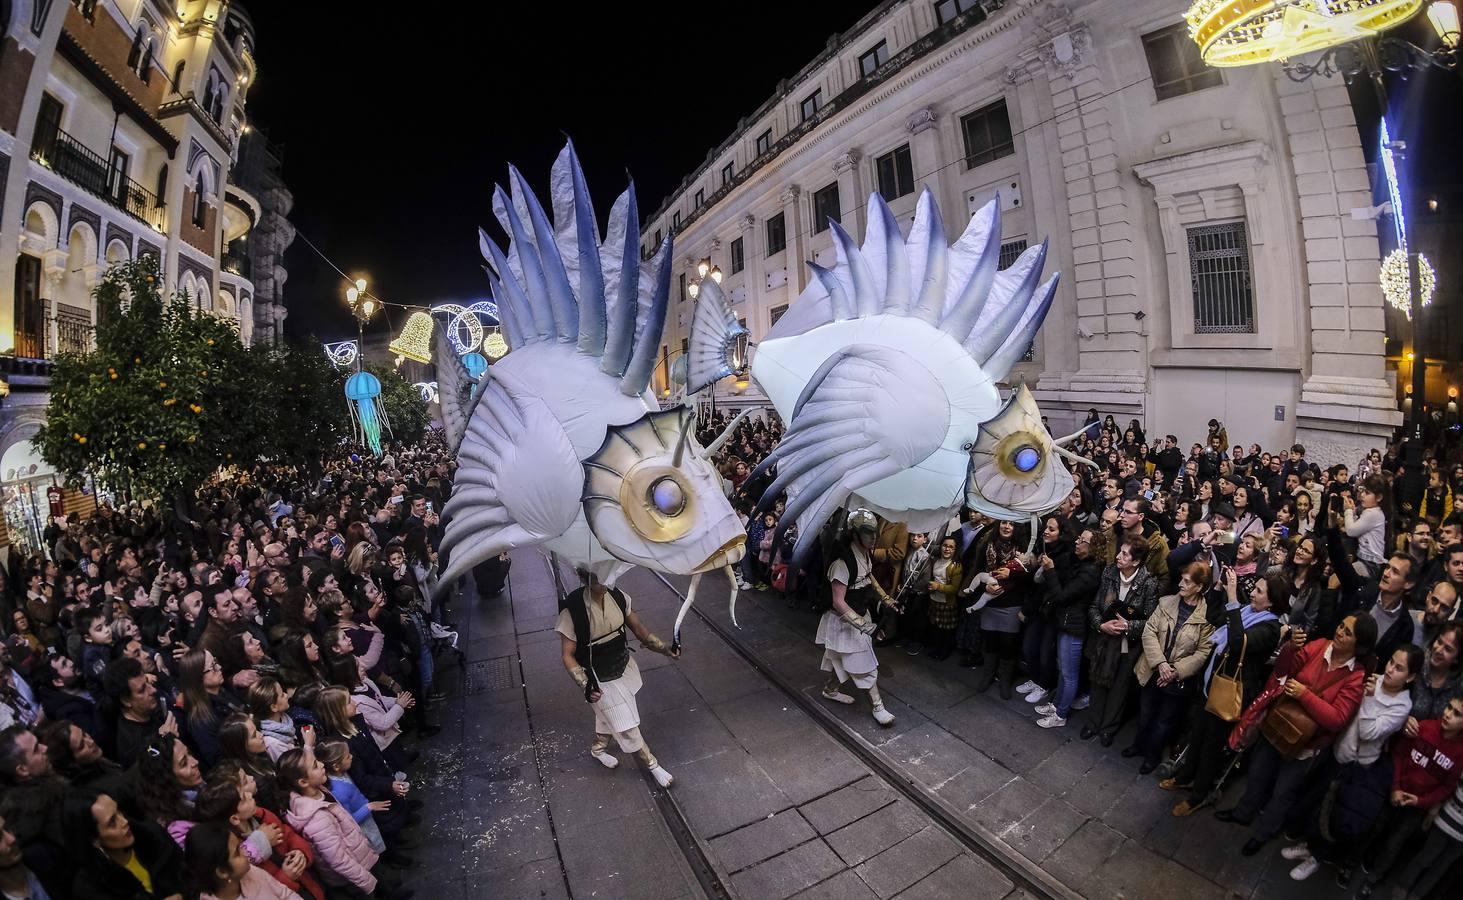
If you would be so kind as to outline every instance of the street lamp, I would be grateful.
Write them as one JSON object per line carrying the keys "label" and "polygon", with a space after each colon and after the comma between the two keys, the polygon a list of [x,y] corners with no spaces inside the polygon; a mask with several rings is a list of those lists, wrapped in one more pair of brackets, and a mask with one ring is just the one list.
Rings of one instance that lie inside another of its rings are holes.
{"label": "street lamp", "polygon": [[687,293],[693,301],[699,296],[701,282],[709,276],[718,285],[722,282],[723,274],[719,267],[714,265],[709,257],[703,257],[696,266],[697,278],[691,280],[687,286]]}
{"label": "street lamp", "polygon": [[358,346],[360,350],[357,355],[357,372],[362,371],[364,350],[363,334],[365,325],[379,308],[379,302],[367,292],[367,281],[363,278],[359,278],[346,292],[346,299],[358,324]]}

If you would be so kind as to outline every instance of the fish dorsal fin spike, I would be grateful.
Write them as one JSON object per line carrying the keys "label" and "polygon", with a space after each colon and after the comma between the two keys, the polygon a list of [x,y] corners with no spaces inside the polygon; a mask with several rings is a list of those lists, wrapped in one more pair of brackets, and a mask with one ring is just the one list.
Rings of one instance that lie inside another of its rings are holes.
{"label": "fish dorsal fin spike", "polygon": [[915,217],[906,246],[911,272],[911,285],[918,285],[919,293],[913,309],[913,316],[932,325],[937,325],[943,309],[948,271],[948,247],[941,217],[932,193],[927,186],[922,191],[916,207]]}
{"label": "fish dorsal fin spike", "polygon": [[490,267],[484,266],[489,282],[491,295],[499,310],[499,321],[506,342],[513,348],[521,346],[528,342],[528,338],[524,323],[519,319],[523,312],[509,298],[501,281]]}
{"label": "fish dorsal fin spike", "polygon": [[835,221],[829,221],[840,266],[848,272],[854,291],[853,299],[857,315],[861,317],[875,315],[881,311],[882,303],[876,293],[871,272],[858,247],[839,223]]}
{"label": "fish dorsal fin spike", "polygon": [[871,193],[868,205],[868,231],[865,236],[863,254],[869,265],[882,298],[883,311],[900,315],[909,313],[911,295],[909,262],[899,224],[884,198],[877,193]]}
{"label": "fish dorsal fin spike", "polygon": [[994,319],[966,344],[967,350],[974,359],[983,366],[1011,336],[1026,312],[1040,278],[1048,248],[1048,241],[1044,240],[1035,250],[1032,264],[1028,267],[1022,280],[1005,306],[995,315]]}
{"label": "fish dorsal fin spike", "polygon": [[967,338],[986,304],[999,267],[1001,223],[999,191],[996,196],[979,210],[957,245],[975,254],[974,266],[940,325],[941,330],[962,342]]}
{"label": "fish dorsal fin spike", "polygon": [[599,252],[600,238],[591,200],[582,168],[571,141],[565,147],[572,191],[573,230],[575,245],[578,249],[579,351],[592,356],[600,356],[604,353],[606,341],[607,315],[604,278]]}
{"label": "fish dorsal fin spike", "polygon": [[551,224],[542,206],[517,168],[509,165],[516,202],[520,200],[527,211],[537,254],[538,273],[542,280],[542,291],[551,311],[557,339],[562,342],[577,341],[579,329],[577,304]]}
{"label": "fish dorsal fin spike", "polygon": [[834,321],[853,319],[856,315],[853,305],[835,274],[826,268],[810,260],[807,264],[812,273],[822,285],[829,296]]}
{"label": "fish dorsal fin spike", "polygon": [[601,253],[606,287],[607,313],[606,349],[601,367],[602,371],[614,377],[621,377],[627,368],[633,348],[638,317],[640,250],[638,240],[638,209],[633,181],[613,204]]}
{"label": "fish dorsal fin spike", "polygon": [[621,392],[629,396],[639,396],[648,388],[651,374],[657,360],[667,312],[672,262],[673,236],[667,234],[654,258],[657,264],[648,310],[640,323],[633,353],[620,385]]}
{"label": "fish dorsal fin spike", "polygon": [[1027,348],[1031,346],[1051,307],[1060,278],[1059,273],[1054,273],[1045,285],[1041,286],[1034,295],[1035,302],[1027,304],[1028,310],[1013,333],[982,367],[996,380],[1004,379],[1015,365],[1025,354]]}
{"label": "fish dorsal fin spike", "polygon": [[551,340],[553,336],[552,322],[546,309],[535,306],[516,277],[507,257],[494,241],[484,233],[480,235],[492,257],[493,266],[497,271],[505,302],[513,307],[513,316],[519,323],[524,332],[525,343],[543,340]]}

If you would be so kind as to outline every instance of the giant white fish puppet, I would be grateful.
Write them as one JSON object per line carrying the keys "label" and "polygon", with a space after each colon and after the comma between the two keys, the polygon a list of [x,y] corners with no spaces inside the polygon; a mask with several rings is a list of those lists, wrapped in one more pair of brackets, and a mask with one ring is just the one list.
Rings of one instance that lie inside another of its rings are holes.
{"label": "giant white fish puppet", "polygon": [[756,348],[751,372],[787,424],[784,439],[757,469],[778,468],[775,480],[763,496],[764,507],[785,490],[789,497],[781,529],[796,520],[800,528],[794,557],[803,557],[832,513],[841,508],[864,507],[917,531],[937,531],[963,503],[997,519],[1024,521],[1053,510],[1070,492],[1074,481],[1058,455],[1087,463],[1061,446],[1077,435],[1053,441],[1028,389],[1020,384],[1003,405],[997,386],[1030,345],[1052,302],[1058,277],[1040,283],[1047,244],[1030,247],[1005,270],[998,269],[1001,230],[999,196],[980,208],[954,245],[947,245],[942,218],[928,189],[921,195],[907,240],[883,198],[870,196],[864,244],[859,248],[837,222],[830,222],[838,260],[831,270],[809,262],[814,279]]}
{"label": "giant white fish puppet", "polygon": [[[649,388],[668,308],[672,239],[668,236],[645,266],[641,265],[633,184],[615,201],[602,239],[573,145],[566,145],[551,170],[552,221],[517,170],[510,168],[510,189],[494,192],[494,212],[511,240],[506,253],[484,232],[479,237],[509,353],[472,383],[442,328],[437,327],[434,348],[445,427],[459,461],[442,548],[451,558],[439,584],[449,585],[474,566],[509,549],[541,545],[610,585],[633,566],[693,576],[692,591],[701,572],[729,568],[745,554],[744,528],[721,489],[721,481],[694,434],[693,414],[685,407],[662,411]],[[726,374],[724,358],[703,353],[690,360],[687,387],[699,388]],[[676,635],[689,604],[688,598],[676,621]]]}

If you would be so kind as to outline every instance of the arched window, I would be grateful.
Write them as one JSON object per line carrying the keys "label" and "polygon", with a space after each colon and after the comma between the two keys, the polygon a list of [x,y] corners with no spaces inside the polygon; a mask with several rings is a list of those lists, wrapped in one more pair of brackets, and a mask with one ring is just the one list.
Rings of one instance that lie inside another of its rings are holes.
{"label": "arched window", "polygon": [[180,60],[177,64],[174,71],[172,81],[172,92],[181,94],[183,89],[183,79],[186,67],[186,60]]}
{"label": "arched window", "polygon": [[206,217],[205,186],[203,174],[201,170],[196,179],[195,186],[194,203],[192,213],[192,220],[195,227],[201,228],[205,227]]}
{"label": "arched window", "polygon": [[215,68],[211,68],[205,85],[202,105],[207,114],[221,126],[224,122],[224,112],[227,94],[227,84],[221,73]]}

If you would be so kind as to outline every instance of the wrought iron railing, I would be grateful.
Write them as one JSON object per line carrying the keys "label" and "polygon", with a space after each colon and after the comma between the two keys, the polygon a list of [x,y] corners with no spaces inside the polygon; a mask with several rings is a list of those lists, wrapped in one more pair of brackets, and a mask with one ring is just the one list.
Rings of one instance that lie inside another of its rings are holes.
{"label": "wrought iron railing", "polygon": [[61,176],[147,224],[159,230],[163,228],[163,208],[154,194],[112,166],[101,156],[61,129],[42,126],[32,150],[32,157]]}
{"label": "wrought iron railing", "polygon": [[227,251],[221,256],[221,263],[223,270],[247,279],[252,278],[252,262],[246,253]]}
{"label": "wrought iron railing", "polygon": [[86,354],[92,351],[94,328],[89,320],[67,316],[57,316],[55,335],[57,353]]}
{"label": "wrought iron railing", "polygon": [[16,328],[14,332],[14,355],[19,358],[34,359],[41,359],[45,358],[44,349],[44,331],[28,328]]}

